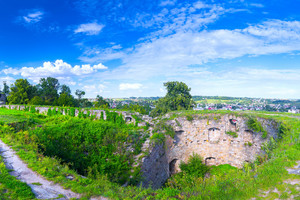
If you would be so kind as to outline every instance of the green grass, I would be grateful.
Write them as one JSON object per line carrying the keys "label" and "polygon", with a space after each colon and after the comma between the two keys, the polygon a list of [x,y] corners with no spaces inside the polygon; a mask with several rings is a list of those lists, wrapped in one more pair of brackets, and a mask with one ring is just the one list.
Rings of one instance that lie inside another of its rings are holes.
{"label": "green grass", "polygon": [[41,122],[42,124],[42,120],[46,117],[44,115],[27,112],[16,110],[11,110],[4,108],[0,108],[0,123],[7,123],[7,124],[23,122],[32,120],[34,118],[37,123]]}
{"label": "green grass", "polygon": [[223,164],[221,165],[215,166],[211,166],[210,173],[212,175],[218,175],[216,176],[224,175],[237,172],[239,169],[228,164]]}

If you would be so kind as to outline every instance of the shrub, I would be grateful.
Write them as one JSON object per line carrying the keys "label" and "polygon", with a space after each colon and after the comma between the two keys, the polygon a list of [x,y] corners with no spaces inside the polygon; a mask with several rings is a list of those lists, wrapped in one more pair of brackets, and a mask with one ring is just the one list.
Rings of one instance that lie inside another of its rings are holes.
{"label": "shrub", "polygon": [[69,108],[69,113],[70,111],[69,115],[73,117],[75,117],[75,108],[71,108],[70,110]]}
{"label": "shrub", "polygon": [[232,137],[237,138],[238,136],[239,135],[235,132],[231,131],[226,131],[225,133],[232,136]]}
{"label": "shrub", "polygon": [[197,154],[193,154],[189,159],[187,163],[181,162],[180,165],[180,169],[184,172],[190,175],[198,177],[204,177],[207,172],[208,172],[210,168],[203,163],[201,156]]}
{"label": "shrub", "polygon": [[155,143],[153,144],[160,144],[164,143],[165,139],[165,135],[161,133],[154,133],[150,138],[151,141]]}
{"label": "shrub", "polygon": [[265,138],[267,137],[267,133],[268,134],[266,130],[265,131],[261,124],[258,120],[252,117],[250,117],[246,123],[249,129],[250,129],[256,132],[261,132],[262,134],[262,138],[266,139]]}
{"label": "shrub", "polygon": [[252,143],[248,141],[249,142],[245,142],[244,145],[247,146],[251,147],[253,144]]}
{"label": "shrub", "polygon": [[189,115],[186,116],[186,117],[188,121],[191,121],[189,122],[193,121],[193,116]]}
{"label": "shrub", "polygon": [[33,106],[31,106],[30,109],[30,113],[34,113],[32,114],[36,113],[35,107]]}

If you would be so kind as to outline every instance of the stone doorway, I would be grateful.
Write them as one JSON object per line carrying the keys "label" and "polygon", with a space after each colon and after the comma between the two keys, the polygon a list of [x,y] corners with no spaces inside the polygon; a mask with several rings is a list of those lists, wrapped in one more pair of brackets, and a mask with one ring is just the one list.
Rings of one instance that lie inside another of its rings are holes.
{"label": "stone doorway", "polygon": [[169,172],[170,176],[179,172],[180,172],[179,164],[180,164],[179,160],[177,159],[173,159],[169,164]]}

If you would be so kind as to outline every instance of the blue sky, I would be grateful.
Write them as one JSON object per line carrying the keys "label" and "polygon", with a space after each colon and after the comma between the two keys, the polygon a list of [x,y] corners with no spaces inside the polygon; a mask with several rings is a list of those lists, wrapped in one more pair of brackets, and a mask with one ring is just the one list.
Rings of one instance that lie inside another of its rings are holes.
{"label": "blue sky", "polygon": [[59,79],[60,83],[69,85],[74,93],[77,88],[86,91],[86,97],[94,97],[99,94],[104,97],[159,96],[165,95],[163,83],[167,81],[183,81],[190,87],[192,95],[212,95],[246,97],[285,98],[300,99],[300,4],[297,0],[250,1],[242,0],[212,1],[146,0],[117,0],[107,1],[85,0],[12,0],[0,2],[0,81],[6,81],[10,84],[19,78],[26,78],[33,84],[38,83],[40,78],[50,76]]}

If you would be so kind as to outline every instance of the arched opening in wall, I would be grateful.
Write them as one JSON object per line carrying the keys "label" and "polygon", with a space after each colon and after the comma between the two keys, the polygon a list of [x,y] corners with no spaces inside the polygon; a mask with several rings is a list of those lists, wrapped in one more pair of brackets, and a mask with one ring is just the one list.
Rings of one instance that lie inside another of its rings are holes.
{"label": "arched opening in wall", "polygon": [[217,143],[219,140],[221,135],[220,130],[219,128],[213,127],[214,128],[209,128],[208,131],[208,139],[210,143]]}
{"label": "arched opening in wall", "polygon": [[125,122],[131,122],[132,120],[132,118],[130,117],[125,117]]}
{"label": "arched opening in wall", "polygon": [[229,119],[230,123],[235,126],[236,126],[237,122],[237,120],[235,119]]}
{"label": "arched opening in wall", "polygon": [[173,159],[169,164],[169,174],[170,176],[179,172],[179,160],[177,159]]}
{"label": "arched opening in wall", "polygon": [[209,166],[214,165],[216,165],[216,158],[214,157],[207,157],[205,160],[205,165]]}
{"label": "arched opening in wall", "polygon": [[185,132],[182,130],[178,130],[180,131],[175,131],[176,136],[177,135],[179,135]]}
{"label": "arched opening in wall", "polygon": [[210,128],[207,130],[212,131],[220,131],[220,129],[215,127],[211,127],[213,128]]}

